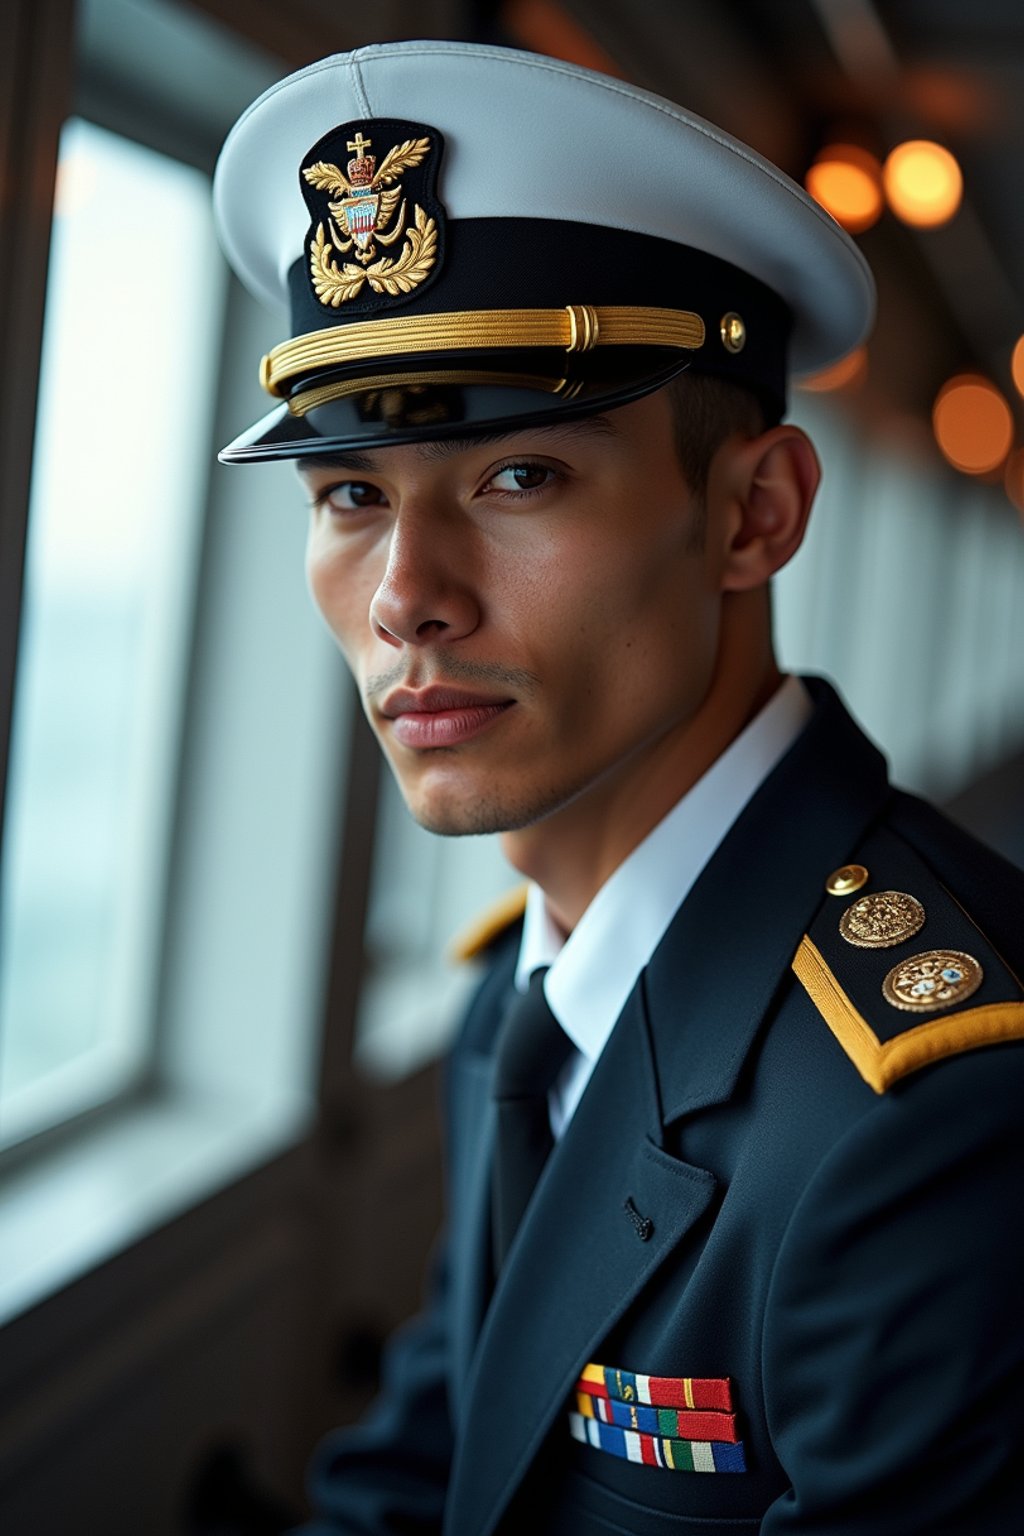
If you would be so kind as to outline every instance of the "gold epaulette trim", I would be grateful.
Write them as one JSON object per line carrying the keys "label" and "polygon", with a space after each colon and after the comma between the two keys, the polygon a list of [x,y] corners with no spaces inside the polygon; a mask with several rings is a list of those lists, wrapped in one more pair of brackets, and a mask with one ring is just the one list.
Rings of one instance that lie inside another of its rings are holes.
{"label": "gold epaulette trim", "polygon": [[525,912],[528,888],[525,883],[511,889],[498,898],[482,913],[474,919],[455,937],[449,948],[449,956],[458,963],[466,963],[479,957],[497,938],[522,917]]}
{"label": "gold epaulette trim", "polygon": [[1024,1037],[1024,1002],[1016,1001],[988,1004],[918,1024],[883,1044],[840,986],[816,945],[805,935],[793,960],[793,969],[824,1020],[865,1081],[878,1094],[884,1093],[893,1083],[912,1072],[937,1060],[981,1046]]}

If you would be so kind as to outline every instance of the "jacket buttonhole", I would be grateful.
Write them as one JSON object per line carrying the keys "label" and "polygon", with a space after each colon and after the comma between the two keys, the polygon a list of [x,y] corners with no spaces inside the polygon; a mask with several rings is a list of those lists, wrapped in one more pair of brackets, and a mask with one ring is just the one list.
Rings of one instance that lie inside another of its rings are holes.
{"label": "jacket buttonhole", "polygon": [[648,1217],[643,1216],[637,1209],[631,1197],[627,1197],[623,1207],[627,1213],[639,1239],[644,1242],[648,1241],[653,1234],[654,1228],[653,1221]]}

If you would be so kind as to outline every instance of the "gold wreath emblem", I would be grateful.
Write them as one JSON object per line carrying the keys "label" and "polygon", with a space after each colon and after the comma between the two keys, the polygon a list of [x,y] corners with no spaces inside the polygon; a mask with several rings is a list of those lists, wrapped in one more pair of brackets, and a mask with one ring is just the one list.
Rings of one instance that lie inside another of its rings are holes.
{"label": "gold wreath emblem", "polygon": [[[413,228],[405,229],[406,202],[402,197],[400,174],[421,164],[431,148],[429,138],[407,140],[389,150],[378,169],[374,157],[365,154],[371,143],[360,131],[348,146],[357,156],[347,165],[352,181],[336,165],[321,161],[303,170],[305,181],[322,192],[335,194],[336,201],[328,201],[328,219],[320,223],[310,249],[313,290],[322,304],[336,308],[357,296],[367,280],[375,291],[395,295],[408,292],[424,280],[437,258],[437,225],[418,204],[415,208]],[[378,246],[392,246],[405,232],[406,238],[398,259],[383,256],[374,262]],[[358,265],[347,261],[339,268],[333,252],[344,256],[353,251]]]}
{"label": "gold wreath emblem", "polygon": [[339,269],[334,260],[324,225],[320,224],[310,248],[310,269],[314,291],[322,304],[336,308],[357,296],[366,281],[378,293],[383,292],[393,296],[409,292],[423,281],[435,263],[437,250],[437,225],[417,204],[413,228],[408,229],[402,251],[397,258],[383,257],[365,268],[346,261]]}

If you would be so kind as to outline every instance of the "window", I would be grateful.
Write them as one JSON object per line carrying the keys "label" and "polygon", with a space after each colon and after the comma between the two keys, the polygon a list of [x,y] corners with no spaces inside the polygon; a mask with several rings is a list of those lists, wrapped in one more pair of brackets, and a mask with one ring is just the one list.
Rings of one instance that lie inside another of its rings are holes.
{"label": "window", "polygon": [[0,990],[0,1146],[9,1144],[125,1090],[145,1073],[153,1048],[154,998],[196,561],[205,481],[209,415],[224,285],[209,212],[209,182],[201,173],[83,120],[71,119],[62,132],[56,190],[3,870]]}
{"label": "window", "polygon": [[[304,1139],[315,1111],[338,832],[345,795],[351,701],[341,661],[310,605],[303,576],[304,503],[291,466],[272,466],[255,476],[216,465],[216,449],[267,407],[253,361],[280,339],[282,319],[264,314],[229,275],[212,232],[209,178],[222,136],[243,107],[281,72],[281,65],[187,6],[135,0],[87,0],[77,7],[75,117],[63,124],[53,222],[17,663],[14,733],[5,802],[0,983],[1,1325],[22,1326],[97,1265],[134,1252],[165,1223],[214,1197],[243,1201],[242,1176],[268,1174]],[[26,0],[31,58],[53,59],[55,40]],[[53,137],[68,81],[32,96]],[[22,247],[37,273],[43,260],[38,216]],[[63,0],[46,0],[46,17],[68,19]]]}

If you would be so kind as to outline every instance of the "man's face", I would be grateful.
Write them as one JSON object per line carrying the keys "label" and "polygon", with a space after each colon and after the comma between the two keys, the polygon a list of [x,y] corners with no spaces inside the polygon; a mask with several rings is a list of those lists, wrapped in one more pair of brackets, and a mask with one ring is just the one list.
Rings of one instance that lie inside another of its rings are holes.
{"label": "man's face", "polygon": [[599,417],[472,442],[407,445],[357,453],[301,470],[313,501],[307,559],[310,587],[356,678],[365,709],[415,818],[432,831],[454,834],[517,830],[574,805],[574,818],[592,806],[595,818],[644,782],[645,763],[685,734],[710,685],[717,653],[720,596],[713,541],[698,536],[699,507],[676,462],[669,401],[660,393]]}

